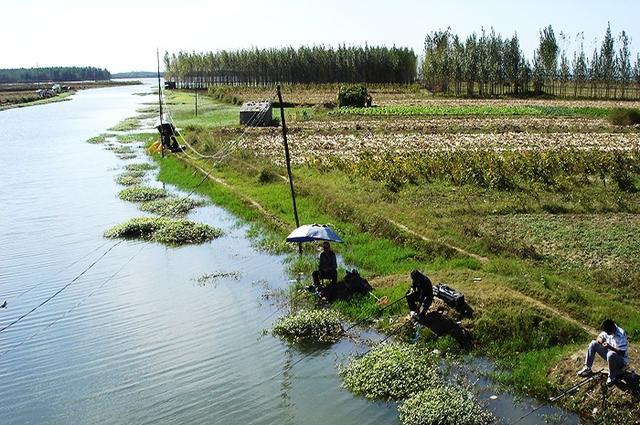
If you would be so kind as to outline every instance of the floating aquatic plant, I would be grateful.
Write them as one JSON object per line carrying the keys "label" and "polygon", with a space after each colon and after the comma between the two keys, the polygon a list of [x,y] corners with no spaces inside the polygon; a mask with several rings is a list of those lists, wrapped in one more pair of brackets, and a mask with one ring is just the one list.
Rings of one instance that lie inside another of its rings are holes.
{"label": "floating aquatic plant", "polygon": [[128,175],[121,175],[116,178],[116,183],[117,183],[124,186],[136,186],[141,184],[142,182],[142,178]]}
{"label": "floating aquatic plant", "polygon": [[309,340],[324,342],[332,342],[337,340],[341,337],[343,330],[338,312],[328,309],[320,310],[302,310],[280,318],[274,326],[272,331],[274,335],[280,336],[294,341]]}
{"label": "floating aquatic plant", "polygon": [[136,118],[126,118],[114,126],[108,129],[111,131],[124,131],[133,130],[139,128],[141,124],[140,125],[140,120]]}
{"label": "floating aquatic plant", "polygon": [[168,194],[166,190],[157,188],[153,188],[141,186],[137,186],[129,188],[120,191],[118,195],[120,199],[127,201],[134,202],[141,202],[150,201],[166,197]]}
{"label": "floating aquatic plant", "polygon": [[137,155],[133,153],[127,153],[123,154],[117,154],[117,157],[120,159],[125,160],[137,158]]}
{"label": "floating aquatic plant", "polygon": [[126,169],[119,175],[123,176],[134,177],[144,177],[147,171],[145,170],[126,170]]}
{"label": "floating aquatic plant", "polygon": [[119,146],[115,148],[114,147],[113,152],[116,154],[130,154],[134,152],[132,148],[128,146]]}
{"label": "floating aquatic plant", "polygon": [[134,163],[128,164],[124,167],[126,171],[146,171],[156,169],[157,167],[155,164],[146,162],[142,162],[138,163]]}
{"label": "floating aquatic plant", "polygon": [[157,133],[130,133],[128,134],[118,134],[116,137],[117,142],[124,144],[137,143],[135,142],[142,143],[147,143],[157,138]]}
{"label": "floating aquatic plant", "polygon": [[473,393],[469,389],[449,386],[436,385],[414,395],[399,406],[400,422],[404,425],[486,425],[494,422],[495,417],[476,401]]}
{"label": "floating aquatic plant", "polygon": [[142,203],[140,209],[143,211],[164,216],[183,216],[193,209],[204,204],[204,202],[200,200],[183,197],[168,197]]}
{"label": "floating aquatic plant", "polygon": [[361,395],[368,399],[401,400],[440,383],[437,371],[437,359],[435,355],[416,346],[403,343],[381,344],[363,356],[352,359],[349,364],[340,368],[344,387],[357,395]]}
{"label": "floating aquatic plant", "polygon": [[237,271],[232,272],[228,272],[216,271],[218,272],[207,273],[191,279],[197,282],[198,286],[205,286],[211,283],[215,283],[217,280],[224,279],[230,279],[238,281],[241,277],[241,273]]}
{"label": "floating aquatic plant", "polygon": [[121,224],[115,226],[105,232],[104,236],[110,238],[140,239],[154,241],[174,246],[179,245],[203,243],[218,237],[223,233],[220,230],[206,224],[198,223],[192,221],[181,219],[173,219],[162,217],[137,217],[129,220]]}
{"label": "floating aquatic plant", "polygon": [[107,138],[107,137],[111,136],[108,134],[104,134],[104,133],[90,138],[85,142],[92,144],[101,144],[106,142]]}

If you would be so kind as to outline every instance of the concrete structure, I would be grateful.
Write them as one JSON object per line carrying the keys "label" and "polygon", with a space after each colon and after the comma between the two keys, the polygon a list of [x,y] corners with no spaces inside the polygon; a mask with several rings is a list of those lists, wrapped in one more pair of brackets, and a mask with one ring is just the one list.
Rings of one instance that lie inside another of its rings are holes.
{"label": "concrete structure", "polygon": [[272,102],[259,101],[257,102],[247,102],[243,104],[240,110],[240,124],[244,124],[250,126],[267,126],[271,124],[273,119],[272,116]]}

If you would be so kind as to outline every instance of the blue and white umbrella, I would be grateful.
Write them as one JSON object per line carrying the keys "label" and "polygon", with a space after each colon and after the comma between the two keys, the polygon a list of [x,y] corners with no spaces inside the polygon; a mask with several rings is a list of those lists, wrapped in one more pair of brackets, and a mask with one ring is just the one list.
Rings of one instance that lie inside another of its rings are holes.
{"label": "blue and white umbrella", "polygon": [[286,241],[296,243],[318,241],[328,241],[342,243],[342,240],[331,227],[325,225],[314,224],[310,225],[304,225],[297,228],[287,237]]}

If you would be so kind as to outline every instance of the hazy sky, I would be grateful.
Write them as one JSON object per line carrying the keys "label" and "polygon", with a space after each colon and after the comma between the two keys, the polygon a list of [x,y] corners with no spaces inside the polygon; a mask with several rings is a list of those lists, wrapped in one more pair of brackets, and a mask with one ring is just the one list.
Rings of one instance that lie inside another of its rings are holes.
{"label": "hazy sky", "polygon": [[633,58],[640,48],[640,0],[598,1],[594,0],[478,1],[466,0],[428,1],[406,0],[355,0],[262,0],[205,1],[201,0],[128,0],[93,1],[63,0],[54,1],[32,0],[2,0],[3,19],[0,28],[0,68],[69,65],[87,65],[105,67],[112,72],[135,70],[154,70],[156,66],[155,48],[174,52],[180,49],[202,51],[258,46],[263,47],[309,44],[391,45],[411,47],[420,55],[425,35],[430,31],[449,27],[461,36],[493,26],[503,37],[518,32],[525,55],[530,57],[538,42],[540,28],[552,24],[557,34],[564,31],[574,48],[576,33],[585,32],[585,48],[590,56],[596,39],[599,46],[609,20],[614,36],[624,29],[632,39]]}

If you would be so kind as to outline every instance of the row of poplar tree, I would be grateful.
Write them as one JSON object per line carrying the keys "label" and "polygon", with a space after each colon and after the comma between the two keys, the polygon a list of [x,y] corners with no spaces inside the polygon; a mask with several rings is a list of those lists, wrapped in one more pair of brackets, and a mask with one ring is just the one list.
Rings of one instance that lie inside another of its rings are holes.
{"label": "row of poplar tree", "polygon": [[426,36],[421,64],[413,50],[406,48],[388,47],[331,47],[319,46],[294,48],[250,49],[201,53],[180,51],[176,54],[165,53],[165,78],[184,88],[203,88],[212,85],[264,85],[276,83],[386,83],[407,84],[419,81],[431,91],[456,95],[477,95],[481,96],[543,94],[570,97],[619,98],[640,98],[640,54],[632,61],[629,36],[623,30],[615,39],[608,25],[602,43],[588,56],[584,49],[584,37],[579,34],[579,45],[570,58],[565,47],[567,37],[561,33],[557,37],[551,25],[541,30],[539,44],[532,58],[527,58],[522,51],[517,34],[505,39],[493,30],[474,33],[463,39],[449,29],[434,31]]}
{"label": "row of poplar tree", "polygon": [[177,82],[179,86],[193,88],[219,84],[246,85],[265,85],[279,82],[308,84],[321,83],[391,83],[408,84],[415,81],[417,70],[417,58],[413,50],[405,48],[371,47],[353,47],[341,46],[336,48],[321,46],[303,47],[297,48],[248,49],[202,53],[181,52],[170,55],[166,53],[164,57],[165,71],[165,79]]}
{"label": "row of poplar tree", "polygon": [[420,67],[420,76],[426,86],[433,91],[461,95],[488,95],[509,94],[516,95],[530,93],[577,97],[592,97],[611,98],[640,97],[640,53],[635,59],[633,66],[630,50],[630,39],[624,30],[614,39],[608,24],[601,46],[596,46],[589,58],[585,52],[583,35],[579,35],[580,46],[570,58],[561,44],[566,44],[566,36],[561,33],[557,38],[551,25],[540,31],[539,45],[530,61],[522,52],[517,34],[510,38],[503,38],[492,29],[488,32],[482,30],[480,34],[473,33],[463,40],[449,29],[431,32],[425,39],[424,59]]}
{"label": "row of poplar tree", "polygon": [[0,83],[26,83],[35,82],[64,81],[108,80],[112,77],[107,69],[103,69],[92,67],[40,67],[36,68],[28,68],[0,69]]}

